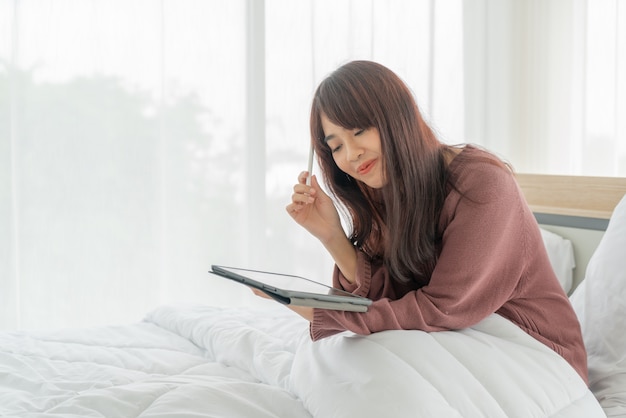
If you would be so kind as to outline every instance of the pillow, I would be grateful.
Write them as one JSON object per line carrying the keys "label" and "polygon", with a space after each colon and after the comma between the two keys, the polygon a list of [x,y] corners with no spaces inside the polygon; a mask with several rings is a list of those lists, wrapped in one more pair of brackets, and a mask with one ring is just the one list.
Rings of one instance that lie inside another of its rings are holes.
{"label": "pillow", "polygon": [[573,281],[573,270],[575,266],[575,262],[573,248],[571,241],[564,238],[552,232],[539,228],[553,269],[563,289],[568,293],[571,289]]}
{"label": "pillow", "polygon": [[579,318],[588,355],[589,379],[591,389],[609,417],[616,416],[626,416],[626,334],[624,324],[626,320],[626,196],[624,196],[613,212],[606,231],[587,267],[585,279],[571,297],[572,304]]}

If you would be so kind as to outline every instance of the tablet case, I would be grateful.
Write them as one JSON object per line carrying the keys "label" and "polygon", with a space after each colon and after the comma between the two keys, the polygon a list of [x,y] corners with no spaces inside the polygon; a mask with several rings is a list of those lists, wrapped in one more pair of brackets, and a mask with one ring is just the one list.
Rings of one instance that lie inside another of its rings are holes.
{"label": "tablet case", "polygon": [[365,312],[373,301],[369,299],[298,276],[286,274],[217,265],[212,265],[209,272],[260,290],[277,301],[284,304],[345,311]]}

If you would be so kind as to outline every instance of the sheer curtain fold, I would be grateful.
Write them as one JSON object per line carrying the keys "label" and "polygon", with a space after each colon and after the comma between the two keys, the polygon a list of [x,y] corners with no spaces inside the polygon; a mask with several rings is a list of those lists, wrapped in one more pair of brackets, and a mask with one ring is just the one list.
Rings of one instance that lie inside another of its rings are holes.
{"label": "sheer curtain fold", "polygon": [[309,146],[308,118],[311,95],[320,80],[340,65],[352,59],[375,59],[396,71],[412,89],[420,107],[446,143],[476,142],[496,151],[521,171],[559,172],[568,174],[623,175],[626,168],[625,88],[626,14],[624,2],[480,0],[308,0],[216,0],[150,1],[0,0],[0,329],[83,326],[140,320],[147,311],[161,304],[265,305],[243,287],[209,276],[210,263],[232,264],[295,273],[329,283],[332,262],[317,241],[291,221],[285,211],[297,174],[305,168]]}
{"label": "sheer curtain fold", "polygon": [[8,41],[0,43],[0,85],[9,93],[0,95],[2,164],[0,171],[2,226],[0,279],[3,313],[0,326],[7,329],[89,325],[139,320],[151,309],[161,303],[226,303],[229,298],[243,304],[248,296],[207,277],[211,259],[236,263],[242,254],[243,184],[241,154],[244,134],[245,72],[245,3],[241,1],[82,2],[58,1],[0,1],[0,15],[13,28]]}
{"label": "sheer curtain fold", "polygon": [[[19,301],[20,290],[19,283],[16,278],[19,274],[19,235],[17,230],[19,222],[17,175],[15,164],[17,152],[16,132],[17,128],[14,122],[16,118],[17,73],[11,70],[10,65],[16,58],[16,54],[6,54],[0,62],[0,69],[5,66],[4,77],[0,78],[0,238],[0,294],[0,329],[9,328],[20,321],[19,314],[20,310]],[[16,7],[0,16],[0,26],[3,31],[1,48],[5,51],[14,51],[17,35],[17,28],[14,22],[19,12]]]}
{"label": "sheer curtain fold", "polygon": [[466,84],[467,140],[483,144],[510,160],[518,171],[601,176],[626,176],[626,158],[624,128],[624,53],[626,47],[622,28],[626,25],[623,1],[615,0],[598,2],[585,0],[523,1],[468,0],[464,4],[464,48],[467,80],[473,81]]}

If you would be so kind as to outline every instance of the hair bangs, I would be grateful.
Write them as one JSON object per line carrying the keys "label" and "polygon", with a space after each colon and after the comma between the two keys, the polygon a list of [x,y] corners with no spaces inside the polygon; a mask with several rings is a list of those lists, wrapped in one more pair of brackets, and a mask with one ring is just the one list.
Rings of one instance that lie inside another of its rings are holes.
{"label": "hair bangs", "polygon": [[340,74],[334,73],[319,86],[317,98],[318,111],[326,116],[332,123],[347,129],[360,129],[375,126],[375,112],[367,105],[373,101],[365,87],[357,84],[352,80],[346,79]]}

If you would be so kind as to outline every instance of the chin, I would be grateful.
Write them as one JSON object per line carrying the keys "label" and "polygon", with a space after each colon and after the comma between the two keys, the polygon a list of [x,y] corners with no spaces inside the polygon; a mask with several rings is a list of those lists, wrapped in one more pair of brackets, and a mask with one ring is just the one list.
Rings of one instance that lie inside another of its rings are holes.
{"label": "chin", "polygon": [[380,189],[384,187],[385,186],[385,182],[381,180],[372,180],[370,181],[363,181],[367,186],[373,189]]}

